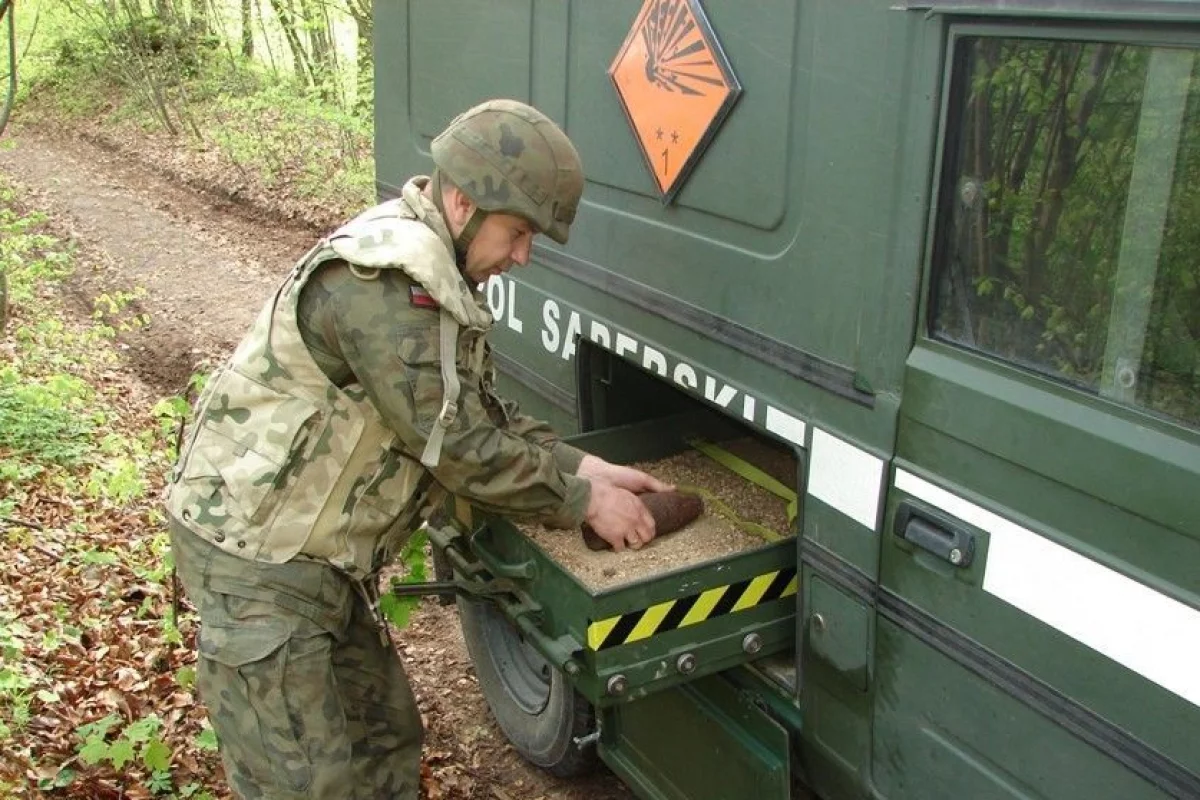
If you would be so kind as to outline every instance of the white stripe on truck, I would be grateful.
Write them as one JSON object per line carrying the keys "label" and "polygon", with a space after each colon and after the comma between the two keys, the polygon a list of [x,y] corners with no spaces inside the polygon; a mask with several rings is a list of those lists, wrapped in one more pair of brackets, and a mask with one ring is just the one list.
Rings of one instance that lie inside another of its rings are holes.
{"label": "white stripe on truck", "polygon": [[984,590],[1199,707],[1200,703],[1200,611],[908,472],[897,469],[894,486],[990,534],[983,586]]}
{"label": "white stripe on truck", "polygon": [[877,527],[885,464],[883,460],[819,428],[813,427],[811,466],[807,492],[874,532]]}

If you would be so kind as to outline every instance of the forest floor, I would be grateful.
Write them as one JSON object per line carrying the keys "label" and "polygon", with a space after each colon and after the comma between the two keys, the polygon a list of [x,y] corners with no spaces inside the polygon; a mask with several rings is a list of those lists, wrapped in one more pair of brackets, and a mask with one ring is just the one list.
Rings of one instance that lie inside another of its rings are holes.
{"label": "forest floor", "polygon": [[[67,286],[69,308],[83,320],[91,319],[94,299],[104,292],[146,290],[133,302],[150,324],[121,333],[117,343],[123,359],[118,377],[151,397],[182,394],[192,373],[217,363],[232,349],[284,273],[338,218],[332,211],[284,198],[246,198],[237,185],[237,175],[217,175],[203,152],[182,154],[151,138],[141,140],[26,126],[8,129],[0,142],[0,172],[30,206],[48,212],[50,228],[75,246],[79,265]],[[425,796],[450,800],[622,800],[633,796],[607,771],[583,779],[560,780],[526,764],[508,744],[489,714],[465,649],[455,607],[424,600],[409,626],[394,636],[427,725]],[[218,775],[205,784],[220,786]]]}

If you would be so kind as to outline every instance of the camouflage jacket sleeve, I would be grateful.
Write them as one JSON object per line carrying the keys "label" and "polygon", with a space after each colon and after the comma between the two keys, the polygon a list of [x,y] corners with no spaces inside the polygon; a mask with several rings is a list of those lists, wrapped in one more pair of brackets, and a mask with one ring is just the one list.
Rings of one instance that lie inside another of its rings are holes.
{"label": "camouflage jacket sleeve", "polygon": [[[343,264],[332,264],[316,273],[302,294],[299,320],[301,331],[322,368],[339,384],[357,380],[397,436],[403,449],[418,459],[441,407],[443,393],[439,347],[439,310],[414,304],[409,291],[412,281],[398,270],[383,270],[376,280],[365,281],[353,276]],[[533,518],[555,527],[576,528],[584,521],[591,484],[563,469],[552,452],[524,434],[522,428],[497,423],[489,413],[480,375],[470,374],[459,360],[461,389],[458,414],[444,437],[439,465],[430,472],[449,491],[486,510],[517,518]],[[460,349],[468,345],[472,332],[460,332]]]}

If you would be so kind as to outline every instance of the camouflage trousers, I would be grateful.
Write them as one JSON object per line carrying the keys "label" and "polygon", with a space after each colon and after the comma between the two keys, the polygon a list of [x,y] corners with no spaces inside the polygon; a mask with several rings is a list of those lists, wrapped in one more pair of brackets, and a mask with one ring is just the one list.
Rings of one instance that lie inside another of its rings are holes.
{"label": "camouflage trousers", "polygon": [[181,583],[201,615],[196,682],[215,732],[230,786],[242,800],[356,799],[417,799],[423,726],[406,675],[393,647],[384,644],[367,604],[347,577],[321,562],[297,560],[283,564],[255,563],[224,553],[172,519],[172,549]]}

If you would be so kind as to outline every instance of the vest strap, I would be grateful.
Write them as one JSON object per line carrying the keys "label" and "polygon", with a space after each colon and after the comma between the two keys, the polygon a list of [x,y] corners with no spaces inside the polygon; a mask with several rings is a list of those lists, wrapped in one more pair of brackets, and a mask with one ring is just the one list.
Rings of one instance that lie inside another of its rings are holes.
{"label": "vest strap", "polygon": [[457,371],[457,348],[458,324],[454,317],[444,309],[440,312],[440,356],[443,385],[443,404],[433,426],[421,457],[421,463],[428,468],[436,467],[439,463],[443,439],[446,431],[454,422],[458,412],[457,400],[460,392],[460,384]]}

